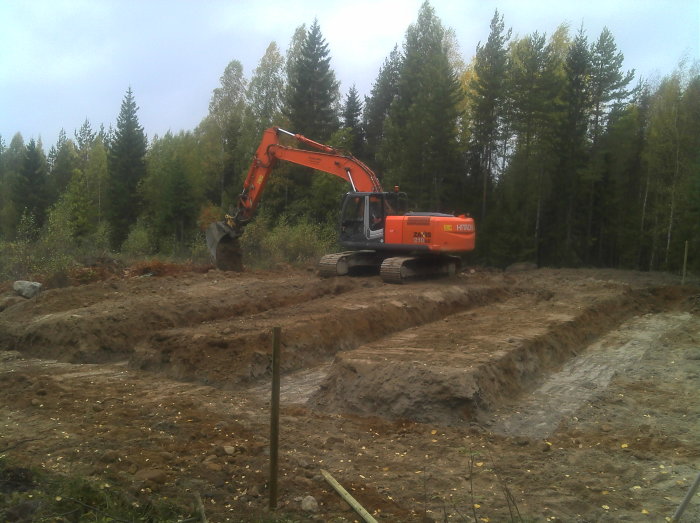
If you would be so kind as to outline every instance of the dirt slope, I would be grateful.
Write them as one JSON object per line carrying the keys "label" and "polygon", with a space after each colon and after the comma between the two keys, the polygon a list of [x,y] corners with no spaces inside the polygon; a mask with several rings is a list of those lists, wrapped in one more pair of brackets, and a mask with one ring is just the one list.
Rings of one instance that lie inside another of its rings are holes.
{"label": "dirt slope", "polygon": [[[201,494],[210,521],[239,521],[266,517],[270,329],[283,327],[280,514],[302,519],[351,521],[357,518],[321,478],[320,468],[328,469],[375,517],[395,521],[423,520],[488,521],[516,520],[554,521],[663,521],[678,505],[700,465],[700,289],[668,275],[614,271],[542,270],[514,273],[473,271],[454,278],[399,286],[383,284],[378,277],[320,279],[311,272],[190,273],[165,277],[138,277],[50,291],[0,310],[0,453],[59,472],[78,474],[126,491],[137,500],[163,496],[181,503],[184,516],[192,513],[193,493]],[[321,505],[318,513],[302,512],[300,500],[311,494]],[[688,507],[688,517],[700,518],[698,498]]]}

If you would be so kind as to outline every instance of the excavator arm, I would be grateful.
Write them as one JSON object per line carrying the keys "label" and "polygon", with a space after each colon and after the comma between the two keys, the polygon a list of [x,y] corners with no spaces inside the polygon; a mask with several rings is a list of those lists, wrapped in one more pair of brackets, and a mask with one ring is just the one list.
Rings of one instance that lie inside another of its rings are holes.
{"label": "excavator arm", "polygon": [[[277,127],[272,127],[265,130],[250,167],[233,214],[227,214],[224,221],[211,224],[207,230],[207,245],[218,266],[232,270],[240,270],[240,256],[230,244],[242,235],[244,228],[251,220],[257,208],[272,170],[278,162],[284,161],[304,166],[334,175],[347,181],[355,192],[381,192],[382,188],[377,177],[371,169],[359,160],[332,147],[311,140],[299,134],[295,134]],[[280,144],[280,135],[288,136],[313,150],[301,149]]]}
{"label": "excavator arm", "polygon": [[[354,191],[381,192],[381,186],[375,174],[364,164],[354,157],[345,154],[329,146],[321,144],[298,134],[291,133],[277,127],[273,127],[266,130],[248,172],[234,217],[235,225],[243,225],[249,221],[257,208],[261,197],[272,170],[280,160],[308,167],[337,176],[350,183]],[[302,149],[281,145],[279,139],[280,134],[285,134],[308,146],[315,148],[315,151]]]}

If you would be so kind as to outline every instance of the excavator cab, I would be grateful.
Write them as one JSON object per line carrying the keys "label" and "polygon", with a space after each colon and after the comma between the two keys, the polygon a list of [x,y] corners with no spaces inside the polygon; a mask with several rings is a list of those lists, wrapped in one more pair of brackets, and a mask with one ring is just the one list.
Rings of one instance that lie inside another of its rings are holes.
{"label": "excavator cab", "polygon": [[348,192],[343,199],[341,210],[339,240],[341,245],[347,248],[376,248],[384,242],[384,227],[386,216],[395,215],[402,215],[406,212],[407,202],[405,193],[396,192],[392,193],[384,192]]}

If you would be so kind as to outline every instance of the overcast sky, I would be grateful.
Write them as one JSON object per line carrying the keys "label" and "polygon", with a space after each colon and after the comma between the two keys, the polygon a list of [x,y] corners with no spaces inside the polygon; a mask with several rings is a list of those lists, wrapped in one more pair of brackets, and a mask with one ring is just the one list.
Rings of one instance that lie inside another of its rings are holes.
{"label": "overcast sky", "polygon": [[[0,0],[0,134],[7,145],[17,131],[27,140],[40,137],[47,151],[63,127],[71,138],[87,117],[93,127],[114,125],[127,87],[132,87],[139,108],[138,117],[148,136],[193,129],[207,113],[209,98],[227,64],[234,59],[241,61],[248,79],[272,40],[285,52],[295,28],[317,18],[331,53],[332,65],[344,95],[354,83],[361,95],[368,94],[380,67],[396,43],[401,47],[407,27],[415,21],[422,0],[190,0]],[[625,57],[625,69],[635,69],[639,78],[654,79],[673,72],[682,58],[692,61],[700,57],[700,0],[431,0],[431,4],[444,25],[455,30],[465,61],[472,59],[478,42],[487,39],[490,21],[496,8],[504,15],[505,26],[521,37],[535,31],[551,34],[561,22],[570,24],[572,35],[582,24],[590,40],[595,40],[606,25]]]}

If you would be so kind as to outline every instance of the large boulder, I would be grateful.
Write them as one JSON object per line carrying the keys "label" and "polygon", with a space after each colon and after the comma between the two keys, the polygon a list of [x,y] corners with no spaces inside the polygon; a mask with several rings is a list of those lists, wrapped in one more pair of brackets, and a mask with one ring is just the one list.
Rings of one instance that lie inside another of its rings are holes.
{"label": "large boulder", "polygon": [[38,295],[42,288],[42,283],[26,281],[19,280],[14,282],[13,286],[13,290],[19,295],[23,297],[28,299]]}

